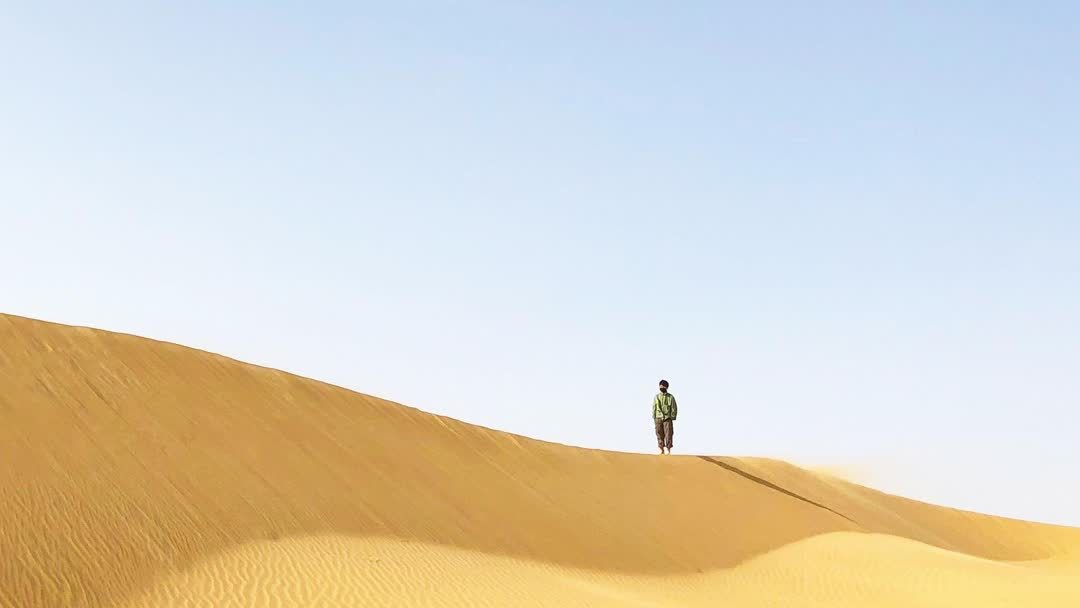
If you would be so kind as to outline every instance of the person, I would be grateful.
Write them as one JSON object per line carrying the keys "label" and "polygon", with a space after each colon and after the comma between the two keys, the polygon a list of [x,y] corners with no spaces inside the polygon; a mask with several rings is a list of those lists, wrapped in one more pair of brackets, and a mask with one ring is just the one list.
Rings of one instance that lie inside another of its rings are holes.
{"label": "person", "polygon": [[665,448],[670,455],[673,444],[673,432],[674,422],[677,417],[677,403],[674,395],[668,391],[669,385],[668,380],[662,379],[659,384],[659,393],[653,398],[653,415],[656,437],[661,454],[665,454]]}

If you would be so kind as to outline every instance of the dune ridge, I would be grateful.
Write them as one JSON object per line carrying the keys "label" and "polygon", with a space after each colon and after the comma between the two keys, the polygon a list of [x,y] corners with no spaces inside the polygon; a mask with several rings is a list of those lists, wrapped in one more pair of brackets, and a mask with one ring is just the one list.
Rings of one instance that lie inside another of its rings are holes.
{"label": "dune ridge", "polygon": [[4,552],[0,573],[0,606],[516,605],[527,606],[739,606],[1080,605],[1080,529],[984,515],[909,500],[770,459],[711,455],[662,457],[576,448],[487,429],[297,376],[183,346],[112,332],[0,314],[0,536]]}

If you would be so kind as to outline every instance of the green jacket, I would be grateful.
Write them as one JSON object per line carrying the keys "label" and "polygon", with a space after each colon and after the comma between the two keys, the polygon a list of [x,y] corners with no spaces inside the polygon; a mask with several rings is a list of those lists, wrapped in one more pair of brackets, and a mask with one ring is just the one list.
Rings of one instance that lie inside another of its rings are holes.
{"label": "green jacket", "polygon": [[653,416],[655,419],[668,420],[675,420],[677,416],[677,403],[675,397],[670,393],[659,393],[654,397],[653,404]]}

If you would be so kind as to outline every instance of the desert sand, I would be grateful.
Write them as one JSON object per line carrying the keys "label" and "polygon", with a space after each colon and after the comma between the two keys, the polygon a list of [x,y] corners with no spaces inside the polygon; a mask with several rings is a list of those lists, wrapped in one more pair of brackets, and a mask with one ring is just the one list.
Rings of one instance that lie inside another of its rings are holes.
{"label": "desert sand", "polygon": [[510,606],[597,607],[725,606],[904,607],[1080,607],[1080,530],[968,512],[906,499],[783,462],[764,458],[616,453],[554,444],[471,425],[298,376],[147,338],[0,314],[0,607],[11,607]]}

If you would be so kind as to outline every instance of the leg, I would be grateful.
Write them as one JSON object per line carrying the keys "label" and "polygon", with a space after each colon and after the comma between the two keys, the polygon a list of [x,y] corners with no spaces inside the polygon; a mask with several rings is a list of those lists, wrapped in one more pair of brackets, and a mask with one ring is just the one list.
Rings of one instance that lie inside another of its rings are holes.
{"label": "leg", "polygon": [[665,431],[664,422],[660,419],[654,419],[655,432],[658,446],[662,455],[665,445]]}
{"label": "leg", "polygon": [[665,446],[668,450],[669,454],[673,444],[674,424],[674,420],[664,420],[664,440]]}

